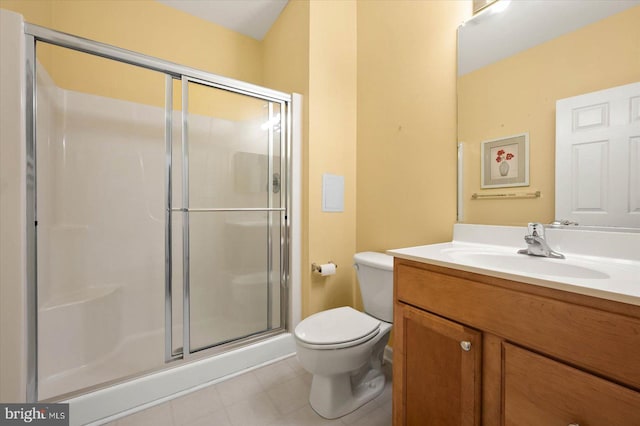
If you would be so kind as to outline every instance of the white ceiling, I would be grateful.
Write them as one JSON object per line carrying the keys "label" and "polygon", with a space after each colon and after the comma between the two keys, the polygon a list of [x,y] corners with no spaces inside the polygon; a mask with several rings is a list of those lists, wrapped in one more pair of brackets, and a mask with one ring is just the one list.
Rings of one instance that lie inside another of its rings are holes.
{"label": "white ceiling", "polygon": [[640,0],[591,0],[587,1],[565,0],[544,1],[536,0],[501,0],[491,5],[459,27],[458,32],[458,75],[460,76],[577,29],[634,6],[640,5]]}
{"label": "white ceiling", "polygon": [[246,35],[261,41],[287,4],[288,0],[156,0],[166,5]]}

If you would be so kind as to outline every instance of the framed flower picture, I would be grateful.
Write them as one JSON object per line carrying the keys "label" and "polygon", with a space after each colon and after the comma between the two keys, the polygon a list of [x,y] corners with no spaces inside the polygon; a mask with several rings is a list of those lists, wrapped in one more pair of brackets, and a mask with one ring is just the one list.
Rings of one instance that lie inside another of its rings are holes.
{"label": "framed flower picture", "polygon": [[529,186],[529,137],[528,132],[516,135],[482,142],[481,161],[481,188],[491,188],[525,186]]}

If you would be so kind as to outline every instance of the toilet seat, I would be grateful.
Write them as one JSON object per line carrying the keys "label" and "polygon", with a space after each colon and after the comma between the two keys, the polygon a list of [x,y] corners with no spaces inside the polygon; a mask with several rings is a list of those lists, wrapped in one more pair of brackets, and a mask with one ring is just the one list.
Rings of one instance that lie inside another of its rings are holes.
{"label": "toilet seat", "polygon": [[349,307],[341,307],[317,313],[301,321],[295,329],[295,336],[299,343],[306,347],[316,349],[337,349],[355,346],[374,338],[380,331],[380,321],[368,315]]}

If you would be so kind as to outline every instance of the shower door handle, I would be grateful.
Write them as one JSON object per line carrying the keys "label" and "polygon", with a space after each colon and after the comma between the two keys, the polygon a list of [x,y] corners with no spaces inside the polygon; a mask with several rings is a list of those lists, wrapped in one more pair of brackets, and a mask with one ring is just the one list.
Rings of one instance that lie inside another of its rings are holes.
{"label": "shower door handle", "polygon": [[273,173],[272,180],[273,193],[279,193],[281,188],[281,178],[280,173],[275,172],[277,173]]}

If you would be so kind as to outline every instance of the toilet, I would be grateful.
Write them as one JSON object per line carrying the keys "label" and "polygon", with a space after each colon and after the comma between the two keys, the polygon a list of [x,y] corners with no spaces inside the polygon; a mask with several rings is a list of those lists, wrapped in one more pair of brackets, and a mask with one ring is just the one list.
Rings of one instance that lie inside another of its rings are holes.
{"label": "toilet", "polygon": [[393,319],[393,257],[381,253],[371,252],[362,252],[353,257],[366,314],[347,306],[331,309],[314,314],[301,321],[295,329],[295,337],[298,359],[302,366],[313,375],[309,401],[313,409],[320,415],[328,419],[334,419],[345,415],[355,410],[380,394],[385,387],[385,377],[382,371],[383,352],[388,341]]}

